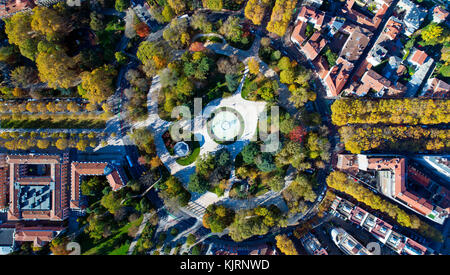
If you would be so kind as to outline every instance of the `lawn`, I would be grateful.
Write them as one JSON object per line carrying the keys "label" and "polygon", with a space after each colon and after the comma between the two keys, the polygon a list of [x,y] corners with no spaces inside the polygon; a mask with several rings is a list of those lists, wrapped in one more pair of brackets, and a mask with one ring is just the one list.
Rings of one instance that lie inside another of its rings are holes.
{"label": "lawn", "polygon": [[192,150],[190,155],[176,159],[176,162],[181,165],[185,166],[189,165],[194,162],[197,158],[200,152],[200,146],[199,142],[194,140],[194,141],[187,142],[189,146]]}
{"label": "lawn", "polygon": [[19,128],[35,129],[44,128],[60,128],[83,129],[101,129],[106,127],[106,122],[102,119],[16,119],[2,119],[0,123],[1,128],[10,128],[14,129]]}
{"label": "lawn", "polygon": [[134,225],[138,225],[142,222],[143,216],[131,223],[128,223],[124,226],[115,231],[113,235],[105,239],[102,239],[99,243],[95,243],[83,232],[80,236],[80,244],[83,252],[85,246],[89,248],[82,253],[84,255],[122,255],[127,253],[130,244],[132,240],[132,238],[128,236],[128,229]]}

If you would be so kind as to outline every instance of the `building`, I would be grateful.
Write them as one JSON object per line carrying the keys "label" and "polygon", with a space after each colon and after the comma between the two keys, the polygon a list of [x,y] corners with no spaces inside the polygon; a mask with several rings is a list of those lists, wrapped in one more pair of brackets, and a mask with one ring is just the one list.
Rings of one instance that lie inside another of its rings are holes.
{"label": "building", "polygon": [[16,229],[15,240],[18,244],[25,242],[33,242],[33,247],[41,247],[50,242],[62,232],[64,231],[64,227],[39,226],[27,227],[18,226]]}
{"label": "building", "polygon": [[357,23],[363,27],[373,31],[377,29],[381,23],[384,16],[387,10],[392,3],[392,0],[383,0],[377,1],[376,6],[377,4],[377,10],[375,15],[370,17],[357,10],[353,8],[356,1],[354,0],[347,0],[345,6],[341,12],[349,19]]}
{"label": "building", "polygon": [[383,29],[382,34],[386,36],[388,39],[392,40],[396,39],[399,34],[403,29],[403,25],[401,21],[397,18],[393,16],[391,16],[386,24],[385,28]]}
{"label": "building", "polygon": [[312,62],[315,69],[317,73],[321,79],[324,79],[328,73],[329,69],[329,65],[325,57],[324,56],[320,56],[317,58]]}
{"label": "building", "polygon": [[350,255],[372,255],[372,253],[370,252],[352,236],[345,231],[344,229],[340,228],[333,228],[331,231],[331,235],[334,242],[345,254]]}
{"label": "building", "polygon": [[71,193],[70,208],[74,210],[79,210],[83,209],[80,198],[81,196],[81,180],[83,176],[105,176],[113,191],[117,191],[125,185],[124,183],[126,179],[123,172],[121,172],[121,168],[115,166],[107,162],[75,162],[77,161],[71,163]]}
{"label": "building", "polygon": [[302,7],[297,17],[296,22],[296,23],[299,21],[313,24],[315,29],[320,30],[324,22],[325,18],[325,13],[312,7],[306,6],[302,6]]}
{"label": "building", "polygon": [[[425,186],[430,193],[434,190],[434,196],[441,198],[432,200],[423,197],[416,193],[407,189],[407,160],[404,158],[390,158],[372,157],[365,155],[351,155],[339,154],[336,168],[355,176],[358,170],[367,171],[373,170],[377,172],[377,184],[382,193],[388,197],[424,216],[437,223],[442,224],[450,213],[450,193],[445,187],[435,184],[433,188]],[[410,174],[411,179],[417,181],[418,176],[416,172]],[[421,185],[421,180],[417,182]]]}
{"label": "building", "polygon": [[341,30],[345,33],[350,34],[346,41],[339,55],[344,58],[348,61],[353,63],[358,60],[369,43],[372,37],[372,32],[364,28],[356,26],[346,26]]}
{"label": "building", "polygon": [[314,60],[322,50],[325,46],[327,43],[326,39],[322,37],[322,36],[319,32],[315,32],[311,37],[304,45],[301,49],[307,58],[311,60]]}
{"label": "building", "polygon": [[323,4],[323,0],[306,0],[302,2],[302,5],[313,7],[318,9]]}
{"label": "building", "polygon": [[339,57],[336,62],[336,65],[331,68],[324,78],[325,86],[327,90],[327,96],[338,96],[344,87],[354,67],[354,64],[341,57]]}
{"label": "building", "polygon": [[[84,207],[81,198],[80,184],[82,176],[93,175],[104,175],[115,192],[126,185],[127,180],[121,167],[109,162],[78,162],[71,159],[68,152],[48,154],[0,154],[0,201],[2,210],[6,212],[7,218],[6,225],[15,229],[14,239],[16,243],[32,241],[35,246],[41,246],[64,230],[62,222],[68,218],[71,211],[83,211]],[[36,222],[44,222],[42,226],[36,226]],[[52,223],[52,226],[44,225]]]}
{"label": "building", "polygon": [[313,255],[328,255],[328,252],[322,246],[318,239],[315,236],[308,232],[305,236],[301,238],[301,242],[308,254]]}
{"label": "building", "polygon": [[425,62],[427,60],[428,56],[425,52],[414,48],[414,49],[409,59],[409,62],[417,67],[418,67],[422,66]]}
{"label": "building", "polygon": [[414,32],[420,28],[420,26],[423,22],[427,14],[427,11],[422,7],[413,3],[412,1],[408,0],[400,0],[397,5],[397,7],[406,12],[405,13],[403,20],[403,22],[405,25],[405,35],[409,36],[413,34]]}
{"label": "building", "polygon": [[325,19],[325,13],[316,9],[312,7],[306,6],[302,6],[302,7],[296,19],[295,24],[296,25],[291,35],[291,41],[297,45],[298,47],[302,47],[303,43],[307,40],[306,33],[307,25],[312,24],[315,30],[319,30],[321,29]]}
{"label": "building", "polygon": [[387,49],[383,47],[379,44],[376,44],[370,51],[367,57],[367,61],[373,66],[376,66],[380,64],[386,58],[388,51]]}
{"label": "building", "polygon": [[431,14],[432,21],[438,24],[445,22],[449,14],[450,13],[441,6],[436,6],[432,9]]}
{"label": "building", "polygon": [[[35,0],[36,5],[41,6],[49,7],[53,5],[63,1],[64,0]],[[77,0],[67,0],[69,6],[71,4],[68,2],[72,1],[74,6],[77,2]],[[81,0],[79,0],[79,1],[81,5]]]}
{"label": "building", "polygon": [[406,96],[410,97],[415,95],[421,86],[428,77],[431,69],[434,68],[434,60],[423,51],[419,50],[416,48],[412,48],[410,53],[406,61],[413,66],[415,70],[414,74],[412,75],[411,79],[407,84],[407,89],[408,91]]}
{"label": "building", "polygon": [[[345,207],[350,209],[345,210],[351,213],[348,220],[356,224],[373,235],[377,240],[386,245],[397,253],[400,254],[420,255],[429,254],[433,254],[433,250],[422,245],[414,241],[395,231],[394,232],[393,226],[363,209],[357,206],[355,206],[346,200],[336,196],[331,205],[331,213],[339,217],[346,219],[340,212]],[[338,245],[342,250],[346,249]]]}
{"label": "building", "polygon": [[0,228],[0,255],[5,255],[10,253],[13,252],[15,244],[15,237],[14,237],[16,229],[14,228]]}
{"label": "building", "polygon": [[11,16],[18,12],[29,11],[35,6],[34,2],[31,0],[0,0],[0,19],[6,18]]}
{"label": "building", "polygon": [[424,88],[421,96],[427,97],[431,97],[448,98],[450,95],[450,85],[443,81],[439,79],[435,78],[431,78],[429,79],[428,79],[427,83]]}
{"label": "building", "polygon": [[361,84],[355,92],[357,95],[362,96],[366,95],[369,91],[373,91],[375,96],[380,97],[386,95],[386,96],[395,97],[403,95],[406,91],[406,87],[400,83],[393,83],[383,76],[374,71],[375,70],[370,69],[364,74],[361,80]]}

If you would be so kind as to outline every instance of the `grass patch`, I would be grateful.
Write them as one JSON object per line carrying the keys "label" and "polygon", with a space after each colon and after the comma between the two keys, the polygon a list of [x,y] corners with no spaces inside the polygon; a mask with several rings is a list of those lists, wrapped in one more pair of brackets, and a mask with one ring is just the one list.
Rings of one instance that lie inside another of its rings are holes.
{"label": "grass patch", "polygon": [[[123,253],[125,250],[125,246],[129,247],[132,239],[128,234],[128,230],[131,226],[135,225],[139,225],[143,219],[143,216],[131,223],[128,223],[124,226],[118,229],[114,234],[107,238],[100,241],[99,243],[90,245],[89,244],[90,239],[86,240],[80,244],[83,249],[84,245],[88,245],[88,247],[93,247],[81,254],[86,255],[112,255],[112,253]],[[126,247],[126,252],[128,249]]]}
{"label": "grass patch", "polygon": [[101,129],[106,127],[106,121],[101,119],[87,119],[83,120],[71,119],[59,119],[61,120],[48,119],[2,119],[0,123],[1,128],[13,128],[11,129],[22,128],[36,129],[43,128],[60,128],[83,129]]}
{"label": "grass patch", "polygon": [[194,140],[195,141],[187,142],[190,147],[192,148],[191,153],[190,155],[176,159],[176,162],[181,165],[185,166],[189,165],[194,162],[197,158],[200,152],[200,146],[199,142]]}
{"label": "grass patch", "polygon": [[130,246],[130,244],[126,243],[124,244],[118,248],[110,252],[108,255],[126,255]]}

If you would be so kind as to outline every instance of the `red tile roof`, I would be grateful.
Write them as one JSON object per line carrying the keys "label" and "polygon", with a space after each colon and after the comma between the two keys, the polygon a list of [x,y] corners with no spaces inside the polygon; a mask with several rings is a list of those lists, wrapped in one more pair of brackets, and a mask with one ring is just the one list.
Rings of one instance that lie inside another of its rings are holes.
{"label": "red tile roof", "polygon": [[7,17],[12,15],[20,11],[23,11],[32,9],[35,5],[33,1],[29,0],[6,0],[0,4],[0,18]]}
{"label": "red tile roof", "polygon": [[313,22],[318,26],[322,26],[323,23],[325,18],[325,14],[323,11],[317,10],[315,8],[308,6],[302,6],[302,7],[297,18],[303,21],[309,22]]}
{"label": "red tile roof", "polygon": [[394,40],[401,31],[402,29],[402,23],[392,18],[390,18],[386,24],[384,31],[384,33],[389,39]]}
{"label": "red tile roof", "polygon": [[305,34],[307,23],[302,21],[299,21],[299,22],[295,27],[293,31],[291,36],[291,40],[294,40],[301,45],[304,41],[306,38]]}
{"label": "red tile roof", "polygon": [[324,79],[326,76],[329,70],[329,65],[327,61],[324,56],[320,56],[317,58],[312,62],[317,71],[318,74],[321,79]]}
{"label": "red tile roof", "polygon": [[320,52],[325,46],[327,42],[321,35],[319,32],[315,32],[302,48],[302,50],[305,54],[308,59],[313,60],[317,57]]}
{"label": "red tile roof", "polygon": [[332,67],[329,73],[325,79],[325,83],[328,88],[333,96],[339,95],[348,79],[350,74],[353,69],[354,65],[341,57],[339,57],[336,62],[336,65]]}
{"label": "red tile roof", "polygon": [[411,58],[411,62],[414,62],[420,65],[423,65],[428,56],[425,52],[420,50],[416,50],[414,54]]}
{"label": "red tile roof", "polygon": [[52,240],[56,236],[58,231],[59,232],[65,228],[61,227],[53,227],[38,226],[34,227],[16,227],[15,240],[17,242],[33,242],[35,247],[41,247]]}
{"label": "red tile roof", "polygon": [[430,179],[427,177],[422,173],[413,167],[412,166],[408,166],[408,176],[426,188],[430,185]]}
{"label": "red tile roof", "polygon": [[118,169],[114,170],[109,174],[106,177],[113,191],[116,191],[123,187],[124,185],[123,181],[117,170]]}

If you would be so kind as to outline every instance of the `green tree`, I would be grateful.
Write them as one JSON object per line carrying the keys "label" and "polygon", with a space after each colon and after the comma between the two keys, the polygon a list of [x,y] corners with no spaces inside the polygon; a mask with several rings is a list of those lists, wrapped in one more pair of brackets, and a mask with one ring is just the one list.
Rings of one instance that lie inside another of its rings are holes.
{"label": "green tree", "polygon": [[192,192],[200,193],[200,194],[204,193],[209,190],[210,185],[208,181],[204,179],[201,175],[199,175],[196,173],[195,173],[191,175],[190,180],[188,186],[188,190]]}
{"label": "green tree", "polygon": [[253,164],[255,160],[255,158],[259,153],[259,148],[257,144],[253,142],[252,142],[245,146],[241,152],[243,159],[246,164]]}
{"label": "green tree", "polygon": [[115,3],[115,9],[120,12],[122,12],[127,9],[130,5],[130,1],[128,0],[116,0]]}
{"label": "green tree", "polygon": [[118,194],[119,193],[115,192],[111,191],[106,195],[103,196],[100,202],[102,206],[106,208],[111,214],[115,214],[116,211],[122,207],[121,203],[121,199]]}

